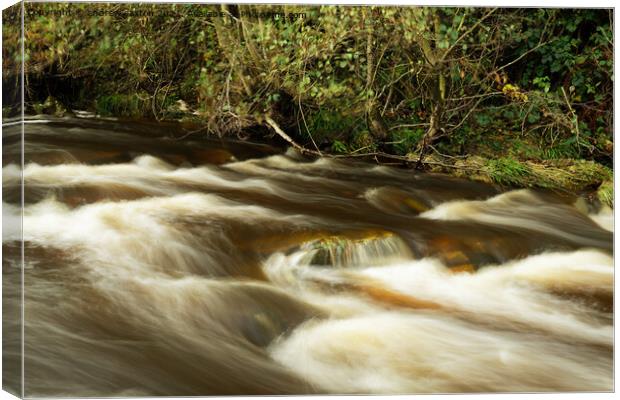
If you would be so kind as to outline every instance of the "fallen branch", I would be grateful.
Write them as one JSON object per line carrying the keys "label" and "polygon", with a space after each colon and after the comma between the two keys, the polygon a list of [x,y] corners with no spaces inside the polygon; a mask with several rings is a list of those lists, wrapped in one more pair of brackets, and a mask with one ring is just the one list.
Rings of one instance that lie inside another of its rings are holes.
{"label": "fallen branch", "polygon": [[[394,160],[409,164],[417,161],[407,156],[402,156],[381,152],[376,152],[352,154],[335,155],[326,153],[321,153],[304,147],[295,142],[290,136],[285,133],[270,116],[265,117],[265,122],[281,137],[302,154],[310,154],[323,157],[334,158],[351,158],[372,157],[379,163],[377,157]],[[422,161],[421,165],[433,165],[447,168],[473,170],[479,170],[479,169],[466,166],[460,166],[431,161]]]}
{"label": "fallen branch", "polygon": [[322,156],[320,152],[307,149],[304,147],[298,144],[288,135],[282,130],[279,126],[270,116],[265,116],[265,120],[270,127],[281,137],[298,150],[303,154],[312,154]]}

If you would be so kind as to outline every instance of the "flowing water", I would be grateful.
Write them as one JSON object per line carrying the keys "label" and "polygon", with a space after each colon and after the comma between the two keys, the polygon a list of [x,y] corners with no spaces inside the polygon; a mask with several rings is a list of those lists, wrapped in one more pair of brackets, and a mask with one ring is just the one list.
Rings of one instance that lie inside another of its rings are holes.
{"label": "flowing water", "polygon": [[[613,387],[613,276],[611,211],[569,196],[523,190],[506,191],[487,185],[403,169],[330,159],[309,160],[271,146],[206,138],[198,133],[180,141],[180,127],[81,119],[65,120],[31,120],[25,127],[24,210],[23,217],[25,310],[24,365],[26,396],[95,396],[347,393],[417,393],[554,391],[610,391]],[[19,379],[20,192],[20,126],[5,126],[3,154],[3,241],[5,385]]]}

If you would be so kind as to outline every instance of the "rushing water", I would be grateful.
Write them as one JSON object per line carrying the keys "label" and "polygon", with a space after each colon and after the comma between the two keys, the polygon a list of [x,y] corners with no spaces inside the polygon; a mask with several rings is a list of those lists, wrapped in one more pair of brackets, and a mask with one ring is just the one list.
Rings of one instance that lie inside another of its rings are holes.
{"label": "rushing water", "polygon": [[[401,393],[543,391],[612,391],[613,309],[612,212],[568,196],[522,190],[504,192],[491,186],[388,167],[326,159],[310,160],[264,145],[208,139],[198,134],[179,141],[179,128],[89,120],[38,121],[26,124],[23,233],[25,260],[25,395],[73,396],[348,393]],[[5,383],[19,378],[18,308],[20,273],[20,126],[5,126],[3,156],[3,242]]]}

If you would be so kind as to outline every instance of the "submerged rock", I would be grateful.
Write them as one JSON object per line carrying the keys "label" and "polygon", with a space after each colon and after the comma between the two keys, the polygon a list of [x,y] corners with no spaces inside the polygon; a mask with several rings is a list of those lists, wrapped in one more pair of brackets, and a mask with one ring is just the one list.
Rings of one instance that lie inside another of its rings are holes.
{"label": "submerged rock", "polygon": [[364,195],[368,202],[380,210],[387,213],[394,214],[411,214],[416,215],[421,213],[430,209],[430,204],[420,196],[414,194],[394,187],[385,186],[368,190]]}
{"label": "submerged rock", "polygon": [[330,237],[307,243],[303,247],[312,251],[310,265],[329,266],[340,268],[379,265],[401,260],[414,258],[408,245],[401,238],[394,234],[386,232],[381,235],[360,239],[354,239],[338,236]]}
{"label": "submerged rock", "polygon": [[485,242],[476,238],[461,238],[457,239],[446,236],[440,236],[429,241],[425,254],[428,257],[436,257],[453,272],[475,272],[482,266],[499,263],[500,261],[492,248],[496,247],[504,247],[503,243]]}
{"label": "submerged rock", "polygon": [[230,301],[237,304],[236,311],[229,313],[231,327],[234,332],[239,331],[245,339],[252,344],[259,347],[266,347],[275,339],[290,332],[300,324],[309,319],[326,317],[321,309],[294,298],[279,290],[265,285],[252,283],[236,283],[230,289],[236,289],[234,294],[230,293]]}

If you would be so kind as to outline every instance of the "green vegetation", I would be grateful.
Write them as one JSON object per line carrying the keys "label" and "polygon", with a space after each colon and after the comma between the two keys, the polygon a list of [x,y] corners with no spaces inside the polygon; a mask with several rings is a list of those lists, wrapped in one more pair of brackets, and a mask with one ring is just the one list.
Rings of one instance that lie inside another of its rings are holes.
{"label": "green vegetation", "polygon": [[609,207],[613,207],[614,196],[613,193],[613,181],[608,180],[601,184],[597,192],[598,199],[604,204],[608,205]]}
{"label": "green vegetation", "polygon": [[[90,109],[103,116],[189,120],[206,126],[201,132],[223,136],[243,132],[264,135],[272,120],[298,145],[321,154],[390,155],[399,161],[458,174],[458,166],[481,170],[491,181],[504,185],[597,190],[606,203],[612,198],[611,171],[613,152],[613,9],[561,9],[301,6],[275,5],[95,4],[26,4],[26,99],[28,112],[39,112],[47,101],[58,101],[64,109]],[[4,47],[4,82],[14,83],[21,59],[18,50]],[[18,24],[4,24],[5,43],[18,42]],[[20,17],[14,8],[4,12],[6,21]],[[565,174],[584,174],[569,179]],[[254,13],[284,13],[278,16]]]}
{"label": "green vegetation", "polygon": [[431,165],[431,170],[438,172],[449,172],[449,169],[457,168],[451,172],[460,177],[491,183],[508,186],[543,188],[575,193],[596,192],[596,198],[602,203],[613,207],[613,170],[594,161],[586,160],[575,160],[567,159],[539,161],[521,161],[514,158],[506,157],[491,159],[476,156],[472,156],[455,162],[448,170],[444,165]]}
{"label": "green vegetation", "polygon": [[95,108],[98,114],[102,116],[114,116],[121,115],[125,116],[138,117],[148,112],[150,101],[135,94],[118,94],[114,95],[103,95],[98,97],[95,102]]}
{"label": "green vegetation", "polygon": [[530,167],[526,164],[510,158],[499,158],[495,160],[488,160],[485,167],[488,174],[493,181],[505,185],[518,185],[519,183],[526,182],[532,177],[533,173]]}

